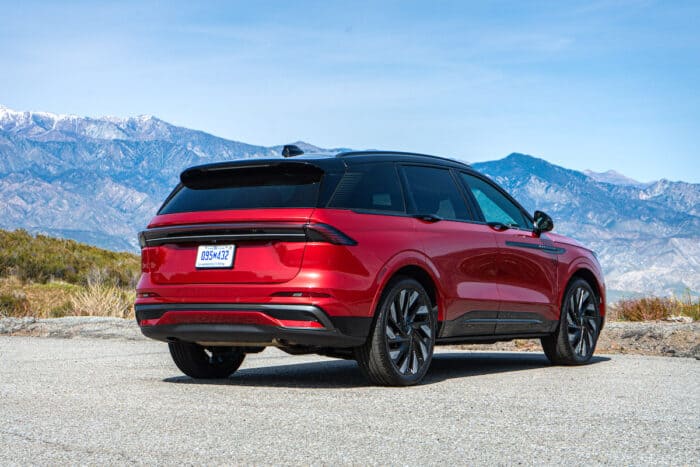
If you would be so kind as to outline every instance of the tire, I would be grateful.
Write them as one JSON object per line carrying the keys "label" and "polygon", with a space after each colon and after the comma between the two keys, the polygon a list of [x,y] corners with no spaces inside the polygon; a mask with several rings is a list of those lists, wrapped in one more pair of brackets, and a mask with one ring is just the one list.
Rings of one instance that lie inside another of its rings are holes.
{"label": "tire", "polygon": [[541,339],[542,346],[546,356],[551,363],[561,365],[580,365],[589,362],[595,350],[601,327],[601,320],[599,304],[599,299],[588,282],[582,279],[576,279],[568,285],[562,303],[559,324],[554,334]]}
{"label": "tire", "polygon": [[437,319],[428,295],[420,283],[410,278],[399,277],[392,280],[385,288],[376,313],[376,319],[365,344],[356,349],[355,356],[361,370],[371,383],[380,385],[395,386],[415,385],[423,379],[431,363],[436,338]]}
{"label": "tire", "polygon": [[186,375],[196,379],[216,379],[227,378],[239,368],[245,357],[245,353],[241,350],[234,347],[214,347],[209,349],[193,343],[178,342],[168,344],[172,358],[177,367]]}

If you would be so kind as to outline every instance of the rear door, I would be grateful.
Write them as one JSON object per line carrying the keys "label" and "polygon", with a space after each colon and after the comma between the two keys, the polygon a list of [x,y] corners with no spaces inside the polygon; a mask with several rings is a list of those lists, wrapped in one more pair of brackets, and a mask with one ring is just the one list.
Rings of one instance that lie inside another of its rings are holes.
{"label": "rear door", "polygon": [[153,281],[161,284],[280,283],[293,279],[300,269],[306,242],[305,227],[317,204],[324,172],[314,165],[295,162],[276,162],[267,165],[253,164],[247,166],[219,167],[189,170],[182,174],[182,183],[173,192],[143,235],[144,250]]}
{"label": "rear door", "polygon": [[550,330],[552,321],[556,320],[558,315],[556,304],[557,286],[557,260],[558,250],[545,235],[538,236],[533,233],[532,222],[523,210],[495,185],[482,177],[462,171],[460,176],[468,189],[480,211],[483,220],[494,233],[499,249],[497,273],[497,280],[502,302],[499,313],[496,333],[503,334],[546,332]]}
{"label": "rear door", "polygon": [[410,211],[415,216],[414,229],[425,251],[439,271],[439,280],[444,296],[444,322],[440,337],[445,338],[472,335],[493,335],[499,305],[499,296],[496,281],[496,261],[497,251],[495,234],[488,226],[471,222],[473,216],[452,172],[445,168],[417,165],[401,165]]}

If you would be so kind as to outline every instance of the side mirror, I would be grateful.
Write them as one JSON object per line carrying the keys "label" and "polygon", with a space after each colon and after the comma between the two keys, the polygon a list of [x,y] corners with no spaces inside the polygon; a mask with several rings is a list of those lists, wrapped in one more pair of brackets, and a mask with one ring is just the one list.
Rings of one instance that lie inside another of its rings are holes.
{"label": "side mirror", "polygon": [[538,210],[534,212],[534,226],[533,230],[536,235],[539,235],[543,232],[547,232],[553,230],[554,226],[553,220],[549,215],[544,212]]}

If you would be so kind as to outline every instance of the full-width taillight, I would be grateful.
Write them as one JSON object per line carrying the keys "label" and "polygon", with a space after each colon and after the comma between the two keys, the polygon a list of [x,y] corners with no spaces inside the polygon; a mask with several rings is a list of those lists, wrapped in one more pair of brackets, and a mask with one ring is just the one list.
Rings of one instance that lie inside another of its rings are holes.
{"label": "full-width taillight", "polygon": [[308,223],[304,227],[308,241],[317,242],[326,242],[339,245],[357,245],[356,241],[336,228],[327,224],[319,223]]}

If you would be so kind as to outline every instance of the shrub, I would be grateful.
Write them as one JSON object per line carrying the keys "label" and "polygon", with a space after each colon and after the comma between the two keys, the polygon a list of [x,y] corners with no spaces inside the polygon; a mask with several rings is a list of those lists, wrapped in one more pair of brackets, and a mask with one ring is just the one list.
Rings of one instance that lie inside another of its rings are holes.
{"label": "shrub", "polygon": [[58,318],[73,315],[73,305],[70,301],[66,301],[59,305],[52,307],[48,312],[48,316],[46,317],[53,318]]}
{"label": "shrub", "polygon": [[110,284],[96,283],[92,283],[80,290],[71,297],[72,313],[78,316],[99,316],[125,318],[133,317],[133,311],[132,307],[134,299],[133,293]]}
{"label": "shrub", "polygon": [[25,293],[19,292],[12,292],[10,293],[6,293],[0,294],[0,316],[7,317],[22,317],[30,315],[30,305]]}
{"label": "shrub", "polygon": [[690,317],[695,321],[700,321],[700,298],[697,302],[693,302],[689,295],[683,300],[679,301],[680,313],[678,314]]}
{"label": "shrub", "polygon": [[700,319],[700,302],[694,303],[691,297],[688,295],[682,300],[670,297],[648,297],[636,299],[631,299],[621,300],[611,308],[611,316],[621,320],[632,321],[662,320],[675,316],[687,316],[695,320]]}

